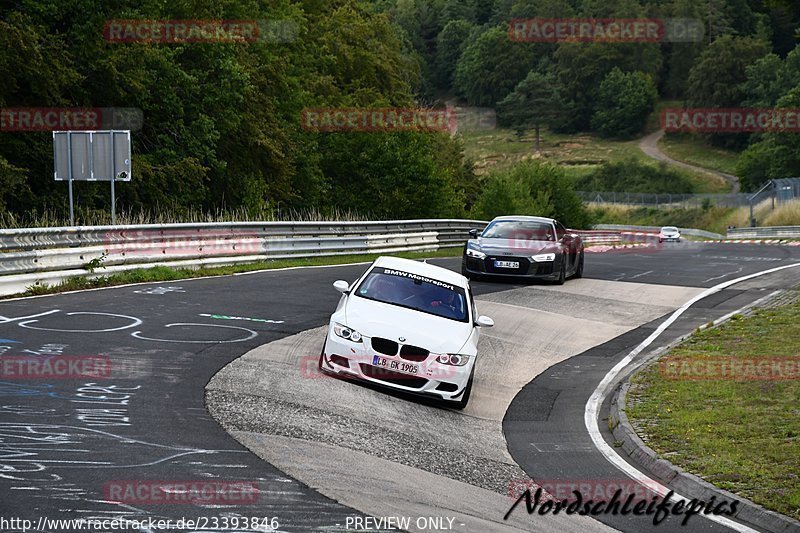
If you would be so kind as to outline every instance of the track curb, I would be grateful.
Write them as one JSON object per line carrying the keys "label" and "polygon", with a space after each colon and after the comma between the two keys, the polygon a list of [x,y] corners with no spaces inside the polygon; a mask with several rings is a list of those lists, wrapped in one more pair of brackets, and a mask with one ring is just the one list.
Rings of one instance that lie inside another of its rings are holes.
{"label": "track curb", "polygon": [[747,525],[769,533],[800,532],[800,521],[767,509],[745,498],[717,487],[696,475],[690,473],[662,458],[639,437],[626,415],[627,399],[631,377],[644,367],[652,364],[673,347],[683,342],[692,335],[688,334],[667,345],[652,351],[645,357],[646,361],[632,369],[615,388],[611,396],[609,417],[611,432],[615,440],[614,445],[622,455],[638,464],[648,475],[677,492],[692,498],[707,501],[712,497],[729,501],[737,500],[741,503],[735,518]]}

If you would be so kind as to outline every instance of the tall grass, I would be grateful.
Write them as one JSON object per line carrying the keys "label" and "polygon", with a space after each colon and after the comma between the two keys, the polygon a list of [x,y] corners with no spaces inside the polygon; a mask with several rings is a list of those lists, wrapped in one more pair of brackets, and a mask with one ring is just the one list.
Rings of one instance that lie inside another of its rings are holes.
{"label": "tall grass", "polygon": [[[334,220],[354,221],[375,220],[375,217],[347,209],[335,209],[324,211],[313,209],[293,209],[271,208],[265,206],[257,210],[241,208],[237,209],[219,209],[207,211],[197,208],[180,209],[170,208],[157,208],[132,211],[123,211],[116,213],[116,225],[183,223],[222,222]],[[62,227],[70,225],[68,215],[59,210],[47,209],[39,212],[29,212],[22,215],[0,210],[0,228]],[[111,225],[111,212],[93,209],[75,208],[75,225],[80,226]]]}
{"label": "tall grass", "polygon": [[[595,223],[625,224],[658,226],[671,225],[697,228],[724,234],[730,225],[738,228],[750,226],[750,207],[730,208],[713,207],[708,209],[697,208],[687,209],[677,208],[671,209],[614,204],[598,204],[591,204],[590,211]],[[771,199],[767,199],[754,206],[753,214],[758,226],[800,225],[800,200],[796,200],[772,207]]]}
{"label": "tall grass", "polygon": [[776,206],[775,210],[765,216],[759,225],[776,226],[789,226],[800,225],[800,200],[793,200]]}

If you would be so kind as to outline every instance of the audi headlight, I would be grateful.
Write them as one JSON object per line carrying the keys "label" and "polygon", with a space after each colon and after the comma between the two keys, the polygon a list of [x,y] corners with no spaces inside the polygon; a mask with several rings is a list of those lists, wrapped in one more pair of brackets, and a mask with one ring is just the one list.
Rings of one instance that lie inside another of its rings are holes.
{"label": "audi headlight", "polygon": [[362,335],[358,332],[342,324],[334,323],[333,329],[335,334],[340,337],[349,340],[353,342],[360,343],[362,340]]}
{"label": "audi headlight", "polygon": [[555,253],[546,253],[544,254],[539,254],[532,256],[532,260],[536,262],[543,262],[554,261],[555,259]]}
{"label": "audi headlight", "polygon": [[468,257],[471,257],[479,259],[485,259],[486,255],[486,254],[476,249],[470,248],[468,247],[466,252]]}
{"label": "audi headlight", "polygon": [[463,366],[467,364],[470,359],[470,355],[460,354],[439,354],[436,359],[440,363],[455,366]]}

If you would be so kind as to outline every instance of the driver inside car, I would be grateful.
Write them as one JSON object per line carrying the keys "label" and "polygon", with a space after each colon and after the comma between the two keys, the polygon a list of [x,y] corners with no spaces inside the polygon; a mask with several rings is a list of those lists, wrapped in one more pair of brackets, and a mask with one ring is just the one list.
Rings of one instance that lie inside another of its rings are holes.
{"label": "driver inside car", "polygon": [[436,296],[431,300],[430,305],[432,308],[437,309],[440,313],[443,311],[454,316],[460,313],[460,301],[455,292],[451,291],[437,291]]}
{"label": "driver inside car", "polygon": [[458,315],[460,306],[455,292],[435,287],[426,287],[421,283],[415,282],[412,289],[414,293],[403,302],[419,309],[426,310],[438,315]]}

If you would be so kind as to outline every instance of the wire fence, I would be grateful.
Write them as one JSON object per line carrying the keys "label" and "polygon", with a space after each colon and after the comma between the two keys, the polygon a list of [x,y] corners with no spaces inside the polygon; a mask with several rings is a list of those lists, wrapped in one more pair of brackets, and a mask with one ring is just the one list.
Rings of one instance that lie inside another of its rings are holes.
{"label": "wire fence", "polygon": [[646,193],[616,192],[576,191],[578,195],[585,203],[608,204],[615,204],[639,206],[673,208],[700,208],[708,206],[719,207],[743,207],[749,205],[747,193],[701,194]]}
{"label": "wire fence", "polygon": [[683,194],[661,193],[608,192],[588,191],[577,191],[578,196],[586,203],[607,204],[673,208],[678,207],[690,208],[715,207],[738,207],[755,206],[769,199],[772,209],[776,205],[795,200],[800,199],[800,178],[786,178],[767,181],[760,189],[753,193],[729,193]]}

